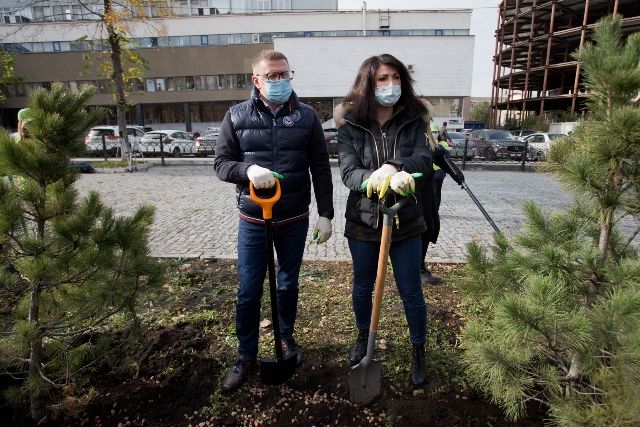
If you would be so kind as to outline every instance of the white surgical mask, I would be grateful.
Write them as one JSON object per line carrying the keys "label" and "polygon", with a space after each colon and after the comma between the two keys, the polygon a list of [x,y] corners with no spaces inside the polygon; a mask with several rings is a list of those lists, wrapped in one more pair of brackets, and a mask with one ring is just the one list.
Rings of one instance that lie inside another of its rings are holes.
{"label": "white surgical mask", "polygon": [[375,88],[375,96],[378,103],[383,106],[388,107],[393,106],[399,99],[401,95],[401,85],[388,85],[386,86],[379,86]]}

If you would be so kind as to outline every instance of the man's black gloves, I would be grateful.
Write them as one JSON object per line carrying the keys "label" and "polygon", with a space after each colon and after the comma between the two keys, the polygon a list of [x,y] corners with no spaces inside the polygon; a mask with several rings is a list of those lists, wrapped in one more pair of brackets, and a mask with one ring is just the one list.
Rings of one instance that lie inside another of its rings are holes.
{"label": "man's black gloves", "polygon": [[462,185],[465,181],[464,175],[460,169],[450,160],[445,149],[439,144],[433,152],[433,157],[434,163],[445,171],[458,185]]}

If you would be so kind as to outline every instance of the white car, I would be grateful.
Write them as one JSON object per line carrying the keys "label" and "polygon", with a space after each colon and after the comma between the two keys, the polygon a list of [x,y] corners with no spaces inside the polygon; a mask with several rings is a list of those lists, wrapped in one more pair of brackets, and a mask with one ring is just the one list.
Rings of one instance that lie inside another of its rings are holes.
{"label": "white car", "polygon": [[[87,152],[95,154],[99,153],[103,154],[104,150],[115,155],[121,146],[119,135],[118,126],[104,125],[91,128],[85,139],[85,145]],[[127,128],[127,137],[134,151],[138,151],[140,141],[145,132],[141,126],[129,125]],[[104,145],[103,143],[104,136]]]}
{"label": "white car", "polygon": [[187,132],[179,130],[157,130],[145,133],[140,142],[140,151],[145,154],[150,154],[159,153],[163,151],[175,157],[179,157],[185,154],[194,154],[195,150],[194,141]]}
{"label": "white car", "polygon": [[565,136],[567,135],[561,134],[539,133],[530,135],[524,139],[528,146],[528,158],[531,160],[545,160],[550,150],[550,147],[554,140]]}

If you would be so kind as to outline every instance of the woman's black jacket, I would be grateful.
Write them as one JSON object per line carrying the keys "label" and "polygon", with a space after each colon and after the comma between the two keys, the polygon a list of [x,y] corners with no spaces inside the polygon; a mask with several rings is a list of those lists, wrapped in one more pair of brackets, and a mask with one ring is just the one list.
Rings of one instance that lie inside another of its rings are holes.
{"label": "woman's black jacket", "polygon": [[379,241],[381,233],[381,215],[378,208],[378,200],[375,194],[369,200],[364,192],[360,190],[362,184],[371,174],[376,169],[385,163],[391,164],[409,173],[420,172],[426,175],[423,179],[416,179],[416,196],[410,196],[410,201],[398,213],[398,220],[392,234],[392,241],[400,240],[423,233],[426,229],[420,197],[422,192],[419,186],[424,185],[432,172],[432,154],[426,143],[425,133],[428,128],[422,113],[412,114],[401,111],[393,116],[395,133],[389,158],[378,161],[378,148],[381,143],[380,132],[375,132],[375,126],[362,126],[356,123],[348,111],[343,115],[338,111],[333,115],[338,125],[338,151],[342,182],[350,189],[345,214],[346,222],[345,237],[366,241]]}

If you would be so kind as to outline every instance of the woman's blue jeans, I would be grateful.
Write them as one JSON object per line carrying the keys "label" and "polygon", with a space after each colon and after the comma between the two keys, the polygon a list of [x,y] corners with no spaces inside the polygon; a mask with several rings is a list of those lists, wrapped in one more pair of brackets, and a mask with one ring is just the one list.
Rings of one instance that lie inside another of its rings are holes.
{"label": "woman's blue jeans", "polygon": [[[421,256],[421,236],[419,235],[392,243],[390,249],[390,256],[397,288],[404,306],[405,313],[410,333],[410,339],[413,344],[423,344],[426,339],[426,330],[427,310],[421,286],[420,271],[422,261]],[[377,271],[377,262],[379,254],[380,242],[370,242],[357,240],[349,238],[348,241],[353,263],[353,279],[352,300],[357,329],[369,329],[372,307],[372,297]]]}
{"label": "woman's blue jeans", "polygon": [[[240,284],[237,294],[236,315],[236,334],[239,341],[239,356],[246,360],[256,360],[258,351],[260,312],[260,305],[267,268],[266,237],[264,225],[250,223],[240,219],[238,237],[238,272]],[[308,217],[296,222],[274,228],[274,244],[277,261],[277,289],[280,333],[282,338],[292,338],[297,311],[298,291],[298,280],[309,223]]]}

